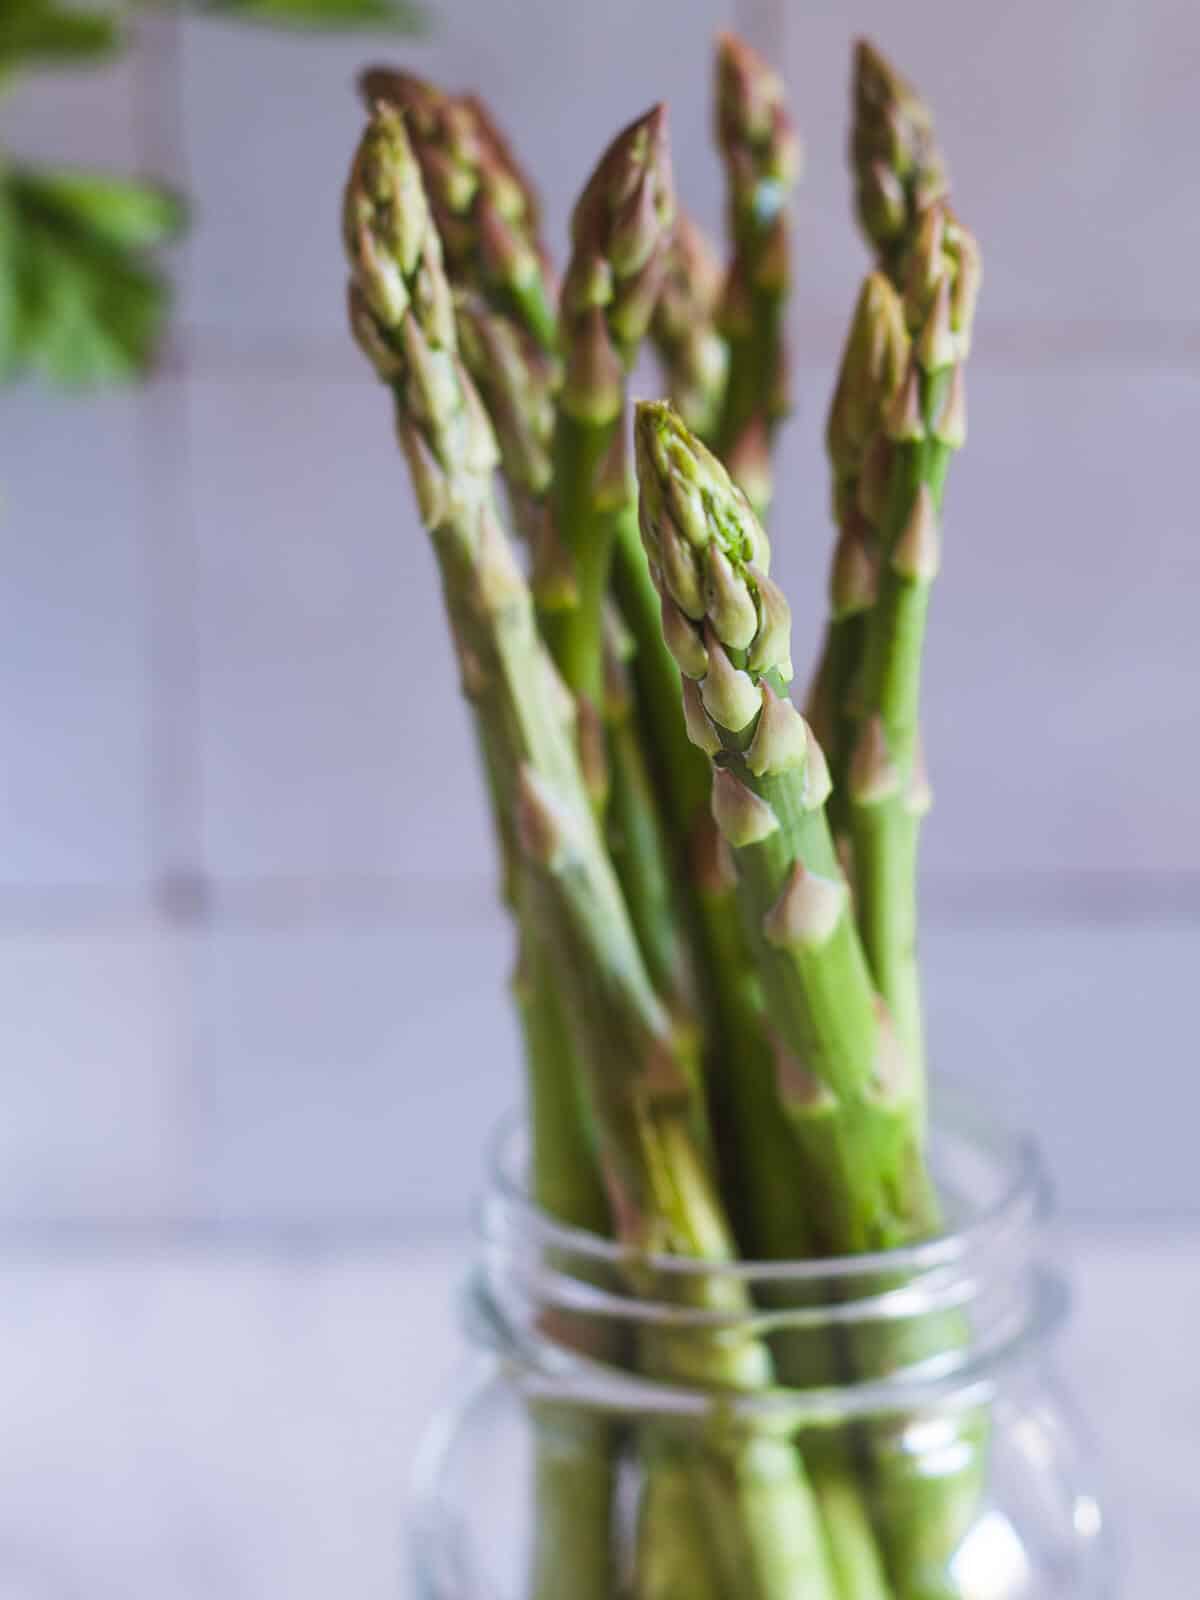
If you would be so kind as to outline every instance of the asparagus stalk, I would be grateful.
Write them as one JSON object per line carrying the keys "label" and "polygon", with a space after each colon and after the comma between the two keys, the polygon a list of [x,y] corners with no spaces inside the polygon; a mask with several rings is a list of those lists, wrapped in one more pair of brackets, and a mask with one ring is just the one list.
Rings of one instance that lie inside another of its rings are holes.
{"label": "asparagus stalk", "polygon": [[942,201],[926,210],[910,258],[903,309],[912,342],[905,373],[882,418],[883,449],[890,458],[878,530],[878,595],[867,622],[858,693],[858,729],[849,763],[848,788],[859,924],[874,979],[889,1006],[908,1055],[919,1067],[923,1061],[922,1021],[916,952],[916,855],[920,820],[930,802],[918,735],[920,675],[929,591],[939,563],[939,524],[945,476],[950,457],[965,439],[965,395],[963,374],[980,275],[978,246]]}
{"label": "asparagus stalk", "polygon": [[826,440],[832,475],[832,509],[838,532],[829,581],[830,614],[818,667],[808,695],[807,716],[825,753],[833,784],[827,807],[841,855],[847,860],[849,821],[847,786],[849,760],[856,730],[855,702],[870,614],[877,588],[877,522],[889,464],[888,445],[882,433],[882,418],[905,372],[909,343],[900,299],[884,275],[875,271],[866,277],[851,323],[827,423]]}
{"label": "asparagus stalk", "polygon": [[771,498],[769,449],[774,427],[790,408],[784,321],[790,277],[789,211],[791,194],[800,172],[800,149],[778,75],[742,41],[727,33],[719,39],[716,72],[716,134],[726,170],[729,232],[733,243],[733,255],[723,292],[720,322],[730,347],[729,373],[714,446],[760,515]]}
{"label": "asparagus stalk", "polygon": [[[447,573],[460,570],[464,550],[479,543],[491,513],[489,480],[497,457],[493,437],[456,354],[450,291],[442,270],[440,241],[430,219],[419,175],[396,112],[377,111],[356,156],[345,203],[346,242],[353,269],[350,320],[363,350],[396,395],[399,429],[423,515]],[[591,1229],[606,1227],[607,1205],[581,1110],[575,1053],[541,936],[529,911],[529,881],[518,864],[503,748],[497,729],[484,719],[480,736],[510,891],[520,928],[519,1007],[525,1039],[532,1123],[533,1181],[538,1200],[570,1224]],[[579,1592],[591,1600],[609,1600],[614,1582],[611,1529],[615,1462],[610,1432],[577,1417],[544,1407],[538,1412],[535,1478],[539,1512],[530,1578],[533,1600],[550,1600],[558,1591],[564,1555],[569,1550]],[[535,665],[540,714],[562,730],[563,709],[544,654]],[[482,666],[464,632],[459,635],[463,690],[478,696]]]}
{"label": "asparagus stalk", "polygon": [[669,251],[667,268],[652,319],[651,332],[671,399],[689,427],[700,438],[711,442],[719,421],[729,363],[729,351],[717,324],[723,277],[713,247],[692,217],[679,213]]}
{"label": "asparagus stalk", "polygon": [[543,631],[571,689],[598,707],[603,696],[603,602],[610,576],[617,513],[628,497],[622,428],[626,373],[646,332],[666,264],[666,248],[675,219],[665,108],[659,106],[629,126],[610,146],[583,191],[572,218],[572,254],[564,280],[560,328],[566,363],[555,434],[552,510],[557,535],[570,560],[575,582],[574,603],[543,615]]}
{"label": "asparagus stalk", "polygon": [[[654,1279],[648,1253],[684,1253],[722,1264],[734,1248],[705,1154],[701,1106],[679,1055],[669,1018],[653,991],[592,810],[575,750],[563,725],[534,619],[532,601],[490,500],[494,443],[480,403],[456,351],[451,299],[414,159],[398,115],[383,105],[376,110],[355,160],[347,200],[347,242],[353,270],[352,321],[358,340],[396,397],[398,425],[420,507],[437,555],[462,675],[500,797],[520,842],[540,934],[565,998],[598,1135],[608,1196],[632,1283],[643,1288]],[[777,1439],[728,1435],[709,1446],[701,1466],[731,1583],[742,1579],[742,1592],[762,1597],[829,1594],[826,1559],[810,1491],[794,1451]],[[657,1341],[655,1364],[664,1375],[739,1389],[771,1382],[770,1358],[757,1338],[686,1337],[675,1331]],[[692,1302],[713,1310],[748,1311],[742,1287],[717,1271],[674,1283]]]}
{"label": "asparagus stalk", "polygon": [[[543,310],[553,288],[538,230],[538,202],[500,130],[477,98],[453,98],[412,76],[377,69],[365,76],[364,84],[402,108],[423,176],[441,198],[434,217],[450,228],[458,248],[448,259],[460,351],[493,423],[513,517],[534,554],[534,590],[544,616],[575,610],[582,604],[571,551],[559,537],[548,506],[555,452],[555,402],[563,365],[544,345],[558,343],[557,321],[548,327]],[[610,845],[653,979],[682,1020],[691,1014],[693,984],[686,947],[672,901],[674,889],[645,759],[626,695],[611,690],[620,673],[607,671],[602,705],[583,696],[577,725],[587,774],[599,799],[611,788]],[[524,297],[512,294],[505,276],[486,267],[496,257],[523,262]],[[505,216],[509,225],[504,250],[485,250],[491,212]],[[540,273],[536,294],[528,289]],[[607,736],[602,745],[601,711]]]}
{"label": "asparagus stalk", "polygon": [[[695,874],[717,958],[713,964],[720,988],[718,1011],[728,1035],[734,1069],[722,1075],[733,1140],[730,1192],[741,1200],[738,1212],[744,1249],[756,1259],[795,1261],[815,1254],[812,1201],[797,1154],[795,1136],[782,1115],[776,1076],[777,1053],[764,1027],[761,997],[734,905],[737,877],[731,850],[712,817],[704,817],[694,836]],[[839,1600],[888,1600],[890,1592],[870,1513],[844,1439],[835,1436],[812,1455],[809,1464]],[[805,1332],[784,1334],[773,1341],[780,1380],[794,1386],[818,1386],[839,1381],[838,1349],[822,1330],[816,1338]],[[794,1287],[766,1287],[765,1303],[785,1310],[813,1302]]]}
{"label": "asparagus stalk", "polygon": [[447,272],[454,291],[459,348],[494,425],[515,518],[528,540],[536,543],[541,505],[551,480],[554,399],[562,374],[557,352],[556,291],[540,232],[540,209],[534,189],[481,101],[472,96],[453,96],[410,74],[379,67],[366,70],[360,82],[369,105],[381,99],[402,110],[444,250]]}
{"label": "asparagus stalk", "polygon": [[[636,437],[644,537],[656,570],[693,642],[684,704],[690,734],[714,762],[713,816],[734,852],[740,899],[778,1042],[777,1089],[803,1153],[809,1193],[822,1201],[812,1220],[815,1242],[823,1255],[885,1249],[925,1237],[938,1226],[936,1198],[924,1165],[922,1103],[918,1082],[872,985],[825,812],[830,785],[824,758],[812,732],[781,693],[791,674],[788,603],[768,576],[766,540],[746,501],[721,466],[662,403],[639,406]],[[953,1548],[976,1504],[981,1457],[981,1418],[963,1419],[956,1469],[926,1481],[890,1452],[886,1436],[866,1440],[892,1578],[902,1595],[915,1595]],[[854,1371],[874,1375],[950,1349],[962,1339],[959,1320],[947,1318],[854,1331],[845,1355]]]}
{"label": "asparagus stalk", "polygon": [[586,185],[572,219],[573,248],[564,281],[560,332],[566,367],[554,436],[554,469],[536,591],[542,629],[570,687],[578,698],[582,728],[605,724],[604,749],[587,768],[608,823],[608,842],[652,979],[674,1018],[692,1061],[697,1061],[701,1042],[695,1018],[696,990],[686,919],[679,916],[677,876],[669,853],[622,660],[629,634],[607,601],[615,542],[634,495],[625,459],[626,375],[645,335],[666,267],[666,255],[674,225],[674,200],[664,111],[660,106],[631,125],[612,143]]}
{"label": "asparagus stalk", "polygon": [[883,270],[901,287],[904,276],[904,263],[925,212],[948,193],[948,175],[935,138],[932,115],[920,96],[869,42],[860,39],[855,48],[852,85],[853,117],[851,160],[855,184],[855,199],[860,225]]}
{"label": "asparagus stalk", "polygon": [[823,1210],[813,1223],[823,1250],[881,1249],[929,1230],[934,1218],[932,1193],[924,1170],[912,1075],[873,989],[825,811],[830,786],[824,758],[808,727],[783,694],[790,677],[790,613],[785,597],[769,577],[769,547],[748,502],[717,459],[691,437],[668,405],[651,401],[637,407],[636,438],[642,530],[649,559],[664,588],[664,613],[679,639],[678,657],[689,674],[683,700],[689,735],[713,759],[713,813],[735,856],[740,902],[766,995],[767,1009],[783,1050],[779,1089],[809,1151],[824,1172]]}

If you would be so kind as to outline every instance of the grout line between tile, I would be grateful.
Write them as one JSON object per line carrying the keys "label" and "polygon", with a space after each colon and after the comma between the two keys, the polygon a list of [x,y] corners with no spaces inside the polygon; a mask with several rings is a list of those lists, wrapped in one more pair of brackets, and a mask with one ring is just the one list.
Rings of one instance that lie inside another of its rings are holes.
{"label": "grout line between tile", "polygon": [[[973,370],[982,373],[1060,375],[1076,371],[1200,376],[1200,324],[1118,322],[1037,324],[1026,321],[1008,323],[989,320],[982,329],[972,358]],[[192,374],[208,381],[249,376],[355,381],[363,376],[361,361],[348,342],[282,334],[241,337],[208,326],[177,329],[169,340],[161,366],[166,375]],[[843,332],[837,316],[818,317],[803,314],[792,319],[792,337],[808,364],[834,365]]]}
{"label": "grout line between tile", "polygon": [[[203,933],[207,930],[285,932],[315,927],[450,929],[500,916],[494,881],[484,873],[467,877],[433,878],[410,875],[216,879],[206,885],[204,894],[149,899],[135,891],[112,891],[67,885],[35,890],[0,885],[0,939],[142,932]],[[1113,927],[1200,928],[1200,871],[1131,873],[1078,871],[1069,873],[1026,873],[1017,877],[966,872],[927,875],[923,887],[924,920],[930,929],[995,930],[1046,927]]]}

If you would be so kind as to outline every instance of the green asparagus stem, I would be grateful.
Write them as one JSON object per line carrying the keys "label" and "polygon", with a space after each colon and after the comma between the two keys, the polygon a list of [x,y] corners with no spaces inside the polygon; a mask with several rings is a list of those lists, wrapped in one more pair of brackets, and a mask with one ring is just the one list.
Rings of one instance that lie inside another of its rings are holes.
{"label": "green asparagus stem", "polygon": [[[636,433],[643,533],[652,562],[678,614],[681,662],[690,663],[684,704],[689,733],[714,761],[714,815],[736,858],[739,894],[778,1042],[776,1085],[803,1152],[809,1193],[822,1201],[811,1223],[822,1255],[891,1248],[932,1234],[939,1222],[935,1196],[924,1165],[922,1103],[915,1075],[873,990],[825,814],[830,779],[816,738],[781,693],[791,673],[788,602],[769,578],[766,539],[748,504],[721,466],[662,403],[639,406]],[[981,1418],[964,1417],[956,1469],[927,1480],[890,1455],[883,1432],[866,1440],[892,1579],[901,1595],[914,1596],[953,1549],[977,1504],[982,1434]],[[844,1356],[856,1373],[878,1374],[951,1349],[962,1340],[961,1322],[949,1316],[854,1330]]]}
{"label": "green asparagus stem", "polygon": [[714,446],[760,515],[771,498],[769,447],[775,426],[790,408],[784,321],[790,278],[789,201],[800,171],[800,148],[777,74],[743,42],[728,33],[719,38],[716,70],[717,138],[726,168],[729,228],[734,250],[723,294],[720,322],[730,348],[729,374]]}
{"label": "green asparagus stem", "polygon": [[784,1051],[778,1084],[806,1146],[825,1172],[824,1207],[813,1223],[823,1250],[880,1249],[929,1230],[934,1216],[931,1190],[923,1168],[912,1078],[874,993],[825,812],[829,781],[823,755],[801,716],[781,694],[791,676],[789,607],[769,575],[769,547],[748,502],[716,458],[690,436],[668,405],[652,402],[637,407],[636,437],[642,531],[651,564],[664,588],[664,610],[680,642],[675,653],[688,676],[683,696],[689,735],[714,761],[713,811],[737,862],[739,899],[765,991],[768,1012]]}
{"label": "green asparagus stem", "polygon": [[[487,295],[488,287],[477,272],[477,256],[470,256],[455,286],[458,335],[468,369],[479,387],[496,430],[513,510],[535,554],[534,590],[544,617],[558,618],[582,605],[572,551],[558,537],[555,519],[549,514],[548,497],[553,475],[555,399],[561,366],[536,345],[534,330],[516,316],[510,301]],[[694,1009],[694,985],[686,945],[673,902],[671,875],[652,789],[624,677],[624,666],[606,651],[603,705],[596,709],[585,693],[580,700],[581,750],[595,792],[611,801],[607,809],[610,847],[649,968],[659,992],[684,1025]],[[606,738],[603,750],[595,710],[602,709]],[[531,221],[537,215],[531,197],[524,206],[524,217]],[[508,149],[489,119],[490,139]],[[613,183],[624,177],[608,157]],[[550,625],[551,638],[569,632]],[[486,116],[476,101],[475,115]]]}
{"label": "green asparagus stem", "polygon": [[[452,302],[414,158],[398,115],[383,105],[376,110],[356,158],[347,197],[347,244],[353,270],[352,325],[360,344],[396,397],[398,425],[422,515],[437,554],[463,681],[501,797],[520,841],[537,927],[565,999],[599,1142],[607,1191],[632,1284],[643,1289],[657,1277],[646,1260],[647,1252],[683,1253],[720,1264],[732,1256],[732,1239],[707,1165],[701,1106],[679,1057],[670,1020],[653,991],[594,814],[535,625],[532,601],[491,502],[490,476],[497,454],[481,405],[456,352]],[[769,1437],[728,1436],[712,1443],[698,1468],[711,1495],[710,1512],[731,1583],[764,1600],[830,1595],[825,1553],[808,1484],[791,1448]],[[772,1381],[769,1357],[757,1338],[699,1338],[668,1332],[656,1341],[652,1371],[722,1387],[755,1387]],[[691,1304],[738,1313],[747,1308],[742,1287],[716,1272],[674,1283]]]}
{"label": "green asparagus stem", "polygon": [[857,726],[854,698],[861,672],[868,622],[877,587],[877,527],[862,505],[878,514],[880,468],[888,470],[887,444],[882,435],[882,418],[905,372],[909,347],[901,302],[885,276],[874,272],[866,278],[853,316],[827,424],[826,439],[832,474],[832,509],[838,533],[830,575],[830,614],[818,667],[808,695],[807,716],[827,757],[833,786],[827,808],[840,853],[847,860],[849,824],[847,785],[849,761]]}
{"label": "green asparagus stem", "polygon": [[[593,822],[580,811],[570,811],[531,764],[519,771],[519,821],[528,857],[540,868],[547,943],[561,963],[560,980],[570,997],[583,1051],[591,1058],[590,1085],[618,1238],[628,1247],[627,1271],[636,1290],[670,1296],[693,1308],[744,1316],[751,1310],[744,1286],[720,1273],[687,1279],[654,1273],[647,1254],[682,1254],[719,1264],[733,1258],[734,1242],[705,1156],[701,1105],[676,1051],[670,1025],[645,976],[620,900],[607,883],[608,859],[596,848]],[[794,1449],[783,1439],[732,1432],[696,1440],[687,1458],[694,1491],[703,1501],[724,1580],[736,1592],[754,1596],[831,1595],[828,1558],[812,1492]],[[719,1389],[756,1389],[774,1379],[767,1348],[751,1333],[663,1329],[646,1340],[642,1358],[648,1371],[667,1379]]]}
{"label": "green asparagus stem", "polygon": [[626,373],[646,332],[666,264],[666,250],[675,218],[665,109],[657,106],[614,140],[583,191],[572,218],[572,255],[563,283],[560,329],[567,370],[558,401],[551,503],[556,533],[571,562],[576,591],[571,605],[543,613],[542,625],[552,651],[572,691],[599,707],[603,693],[603,605],[610,573],[617,514],[628,497],[622,422]]}
{"label": "green asparagus stem", "polygon": [[[397,114],[384,108],[375,115],[356,157],[346,199],[346,242],[353,268],[351,324],[367,356],[396,395],[399,427],[423,514],[447,573],[459,571],[461,549],[479,546],[490,517],[490,477],[496,458],[494,440],[456,354],[452,305],[442,267],[439,237],[430,220],[419,176]],[[504,747],[497,726],[481,717],[481,744],[506,868],[505,877],[520,927],[519,1007],[525,1039],[532,1127],[532,1177],[538,1201],[573,1226],[608,1231],[607,1205],[581,1107],[578,1062],[543,942],[528,908],[530,882],[517,861]],[[611,1431],[554,1407],[540,1407],[536,1415],[535,1489],[538,1504],[537,1535],[531,1557],[531,1600],[553,1600],[559,1591],[564,1554],[569,1551],[577,1589],[588,1600],[610,1600],[614,1582],[611,1528],[615,1457]],[[561,688],[556,699],[549,661],[540,653],[534,665],[539,706],[562,740],[567,738]],[[479,695],[481,665],[465,634],[460,634],[460,662],[466,693]]]}
{"label": "green asparagus stem", "polygon": [[[681,1029],[696,1029],[696,982],[686,928],[680,921],[679,897],[649,772],[640,743],[629,664],[635,647],[611,605],[606,616],[604,718],[609,756],[610,787],[605,818],[605,836],[651,979]],[[697,1032],[686,1045],[689,1059],[698,1060],[702,1040]]]}
{"label": "green asparagus stem", "polygon": [[912,343],[904,375],[882,418],[883,448],[890,457],[885,500],[878,528],[878,597],[869,614],[856,706],[858,725],[847,781],[854,852],[858,920],[871,969],[909,1057],[919,1068],[923,1060],[922,1022],[916,953],[916,853],[920,819],[930,804],[918,733],[920,675],[929,591],[939,563],[939,525],[944,481],[949,459],[965,438],[965,396],[963,374],[981,268],[976,242],[941,201],[927,209],[911,253],[903,308]]}
{"label": "green asparagus stem", "polygon": [[672,401],[689,427],[700,438],[711,443],[720,418],[730,354],[717,324],[723,277],[712,245],[692,218],[680,212],[669,250],[668,263],[651,323],[651,333]]}
{"label": "green asparagus stem", "polygon": [[[731,850],[711,816],[702,817],[694,838],[695,876],[706,915],[706,927],[718,958],[713,965],[721,989],[717,1011],[725,1026],[733,1069],[723,1074],[733,1144],[729,1193],[737,1199],[740,1234],[745,1251],[755,1259],[793,1261],[813,1256],[812,1202],[792,1131],[782,1115],[776,1077],[777,1055],[764,1026],[761,997],[735,910],[736,870]],[[833,1436],[808,1460],[839,1600],[889,1600],[882,1557],[861,1487],[857,1482],[844,1438]],[[797,1388],[835,1383],[839,1380],[838,1350],[832,1340],[803,1333],[778,1336],[773,1342],[780,1380]],[[794,1286],[765,1286],[761,1297],[774,1309],[793,1309],[813,1302]]]}
{"label": "green asparagus stem", "polygon": [[906,255],[919,230],[921,219],[928,208],[946,196],[949,180],[935,137],[931,113],[918,94],[868,41],[859,40],[855,48],[852,91],[853,109],[851,156],[858,216],[865,237],[876,253],[880,265],[898,287],[902,286]]}

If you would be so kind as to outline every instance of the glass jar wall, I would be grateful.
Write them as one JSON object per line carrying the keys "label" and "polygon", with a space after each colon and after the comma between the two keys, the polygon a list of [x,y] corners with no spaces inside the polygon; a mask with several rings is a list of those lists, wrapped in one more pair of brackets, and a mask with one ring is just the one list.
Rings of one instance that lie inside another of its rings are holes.
{"label": "glass jar wall", "polygon": [[424,1442],[411,1543],[422,1600],[896,1600],[1106,1600],[1116,1592],[1109,1539],[1080,1425],[1048,1361],[1050,1338],[1066,1310],[1062,1282],[1044,1247],[1045,1184],[1034,1147],[942,1098],[945,1120],[932,1131],[931,1158],[949,1223],[945,1234],[911,1249],[830,1261],[697,1263],[673,1257],[634,1259],[608,1241],[561,1227],[531,1204],[523,1187],[524,1143],[515,1129],[500,1134],[480,1215],[480,1249],[465,1301],[475,1363]]}

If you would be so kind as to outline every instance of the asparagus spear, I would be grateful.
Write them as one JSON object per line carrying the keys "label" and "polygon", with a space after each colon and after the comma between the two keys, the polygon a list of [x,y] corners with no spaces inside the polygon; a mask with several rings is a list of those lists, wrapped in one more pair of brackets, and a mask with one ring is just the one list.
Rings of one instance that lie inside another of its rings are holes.
{"label": "asparagus spear", "polygon": [[561,378],[553,281],[540,232],[540,210],[535,191],[482,102],[472,96],[453,96],[410,74],[378,67],[366,70],[360,82],[369,105],[382,99],[402,110],[431,203],[455,297],[458,338],[462,354],[495,428],[514,516],[529,542],[537,544],[542,504],[551,479],[555,395]]}
{"label": "asparagus spear", "polygon": [[827,757],[833,785],[827,808],[843,859],[847,857],[849,821],[846,787],[850,754],[856,730],[854,703],[877,582],[877,538],[878,500],[886,488],[890,448],[882,431],[882,417],[904,374],[909,344],[900,299],[884,275],[876,271],[865,279],[851,324],[827,424],[826,439],[833,480],[833,512],[838,531],[830,578],[830,612],[821,657],[808,697],[807,716]]}
{"label": "asparagus spear", "polygon": [[[689,732],[714,762],[713,813],[735,856],[739,895],[778,1042],[777,1089],[804,1156],[809,1193],[821,1199],[811,1227],[820,1253],[838,1254],[889,1248],[928,1236],[938,1225],[936,1198],[924,1165],[922,1104],[918,1079],[872,986],[824,808],[830,786],[826,764],[813,734],[782,693],[791,674],[788,603],[767,574],[769,553],[761,527],[720,463],[689,435],[667,405],[652,403],[638,407],[636,438],[643,532],[652,561],[677,614],[674,625],[694,642],[684,700]],[[902,1594],[914,1596],[952,1549],[977,1503],[982,1433],[978,1416],[963,1418],[956,1470],[926,1481],[889,1450],[886,1437],[867,1440],[874,1490],[882,1508],[890,1573]],[[846,1353],[854,1371],[872,1375],[951,1349],[961,1340],[961,1324],[951,1317],[854,1330]]]}
{"label": "asparagus spear", "polygon": [[[683,1253],[721,1264],[733,1247],[699,1132],[704,1113],[680,1058],[669,1019],[650,985],[547,672],[530,596],[490,500],[494,444],[477,396],[457,355],[450,295],[414,158],[397,114],[384,105],[375,111],[354,163],[347,199],[347,243],[353,269],[352,322],[360,343],[396,396],[398,426],[422,513],[436,552],[462,673],[501,802],[516,827],[541,937],[565,997],[599,1139],[606,1185],[631,1281],[643,1289],[655,1280],[648,1253]],[[830,1592],[824,1550],[809,1488],[793,1450],[774,1438],[729,1435],[709,1443],[697,1469],[704,1477],[722,1552],[748,1595],[822,1598]],[[655,1362],[662,1374],[727,1387],[755,1387],[772,1381],[769,1357],[755,1335],[686,1337],[675,1331],[656,1341]],[[744,1289],[718,1272],[666,1282],[706,1309],[743,1313]]]}
{"label": "asparagus spear", "polygon": [[716,69],[717,139],[726,168],[729,226],[734,252],[724,288],[720,321],[730,347],[730,369],[714,446],[761,515],[771,495],[769,448],[774,427],[789,409],[784,320],[790,276],[789,207],[800,166],[800,149],[778,75],[742,41],[728,33],[719,38]]}
{"label": "asparagus spear", "polygon": [[769,547],[748,502],[717,459],[689,434],[669,406],[649,401],[637,407],[636,436],[642,532],[652,566],[664,588],[664,614],[691,650],[678,649],[689,673],[683,699],[689,734],[714,761],[713,811],[737,862],[739,897],[765,991],[768,1013],[787,1056],[779,1080],[789,1111],[826,1176],[823,1213],[813,1221],[824,1250],[882,1248],[928,1230],[933,1220],[932,1195],[922,1164],[912,1076],[874,992],[824,808],[830,790],[827,768],[817,742],[783,693],[790,678],[790,613],[785,597],[769,577]]}
{"label": "asparagus spear", "polygon": [[851,154],[857,211],[862,229],[881,266],[899,287],[904,279],[904,261],[926,211],[948,192],[948,176],[935,137],[931,113],[918,94],[867,40],[859,40],[855,48],[852,85],[853,115]]}
{"label": "asparagus spear", "polygon": [[[381,107],[373,118],[356,157],[345,202],[346,243],[352,265],[351,320],[357,339],[379,374],[396,393],[399,430],[421,507],[446,573],[457,573],[491,517],[490,478],[497,457],[493,437],[456,354],[451,296],[442,269],[440,242],[429,216],[419,175],[396,112]],[[481,720],[481,745],[520,932],[519,1007],[525,1039],[532,1119],[533,1181],[538,1200],[573,1225],[593,1229],[607,1224],[607,1206],[578,1100],[577,1061],[543,942],[529,909],[529,881],[517,863],[504,748],[496,728]],[[532,1565],[532,1596],[548,1600],[557,1592],[565,1551],[570,1551],[579,1592],[591,1600],[608,1600],[613,1586],[611,1525],[615,1459],[608,1432],[573,1416],[543,1411],[538,1414],[535,1470],[539,1515]],[[537,664],[536,694],[541,715],[567,739],[545,656]],[[467,694],[479,695],[481,661],[460,632],[460,663]]]}
{"label": "asparagus spear", "polygon": [[360,83],[368,105],[383,101],[403,111],[451,276],[466,276],[485,285],[489,298],[497,297],[548,352],[554,349],[556,318],[547,261],[539,242],[540,213],[534,190],[481,103],[473,97],[449,95],[410,73],[375,66],[363,72]]}
{"label": "asparagus spear", "polygon": [[674,210],[665,107],[658,106],[615,138],[583,191],[572,218],[572,253],[562,288],[560,329],[566,366],[556,426],[552,508],[557,534],[570,558],[577,588],[573,604],[543,616],[543,629],[570,688],[599,707],[603,691],[603,598],[608,586],[618,510],[629,496],[621,426],[625,397],[625,375],[646,332],[664,273]]}
{"label": "asparagus spear", "polygon": [[669,251],[667,268],[653,315],[651,332],[672,400],[689,427],[702,439],[712,440],[719,420],[729,362],[729,351],[716,323],[722,290],[722,275],[713,247],[692,217],[679,213]]}
{"label": "asparagus spear", "polygon": [[923,1060],[921,1008],[916,957],[916,852],[920,819],[930,803],[918,736],[920,673],[929,590],[939,562],[939,523],[946,467],[965,436],[965,395],[963,374],[980,275],[978,246],[942,201],[926,210],[910,258],[903,309],[912,342],[905,373],[882,420],[890,462],[878,528],[879,594],[869,615],[858,692],[858,729],[849,765],[848,784],[859,924],[871,969],[911,1060],[919,1066]]}

